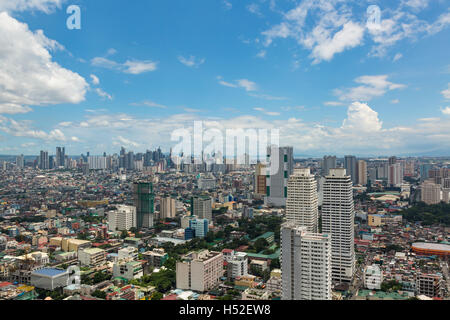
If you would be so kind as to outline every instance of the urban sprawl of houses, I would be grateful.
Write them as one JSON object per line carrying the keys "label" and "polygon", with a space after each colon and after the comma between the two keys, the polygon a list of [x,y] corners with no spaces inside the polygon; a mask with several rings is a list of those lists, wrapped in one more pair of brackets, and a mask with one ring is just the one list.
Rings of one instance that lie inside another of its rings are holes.
{"label": "urban sprawl of houses", "polygon": [[223,160],[222,156],[206,157],[199,163],[175,163],[171,154],[164,154],[159,150],[135,154],[122,148],[119,154],[98,156],[66,156],[64,148],[58,147],[54,157],[44,150],[37,156],[1,156],[0,161],[0,300],[338,300],[449,300],[450,279],[448,270],[450,215],[450,160],[443,158],[366,158],[326,156],[322,159],[294,159],[293,147],[268,148],[268,158],[278,164],[277,172],[269,172],[269,164],[252,163],[247,155],[241,163]]}

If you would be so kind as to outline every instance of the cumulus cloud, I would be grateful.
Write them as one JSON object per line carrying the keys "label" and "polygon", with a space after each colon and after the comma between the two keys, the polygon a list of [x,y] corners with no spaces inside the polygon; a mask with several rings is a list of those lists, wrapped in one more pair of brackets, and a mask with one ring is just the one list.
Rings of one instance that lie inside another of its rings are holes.
{"label": "cumulus cloud", "polygon": [[47,14],[53,13],[56,9],[60,9],[62,4],[66,0],[0,0],[0,11],[15,12],[15,11],[19,12],[26,11],[41,11]]}
{"label": "cumulus cloud", "polygon": [[[388,49],[404,39],[414,40],[438,33],[450,25],[450,12],[444,12],[437,17],[426,20],[420,19],[417,14],[429,5],[427,0],[411,0],[394,3],[394,8],[385,6],[382,11],[380,24],[367,23],[367,16],[353,13],[354,8],[352,2],[339,0],[305,0],[297,3],[295,7],[281,14],[281,21],[261,33],[265,46],[270,46],[275,40],[280,39],[292,38],[303,47],[311,52],[310,56],[314,63],[332,60],[335,55],[367,43],[373,43],[368,56],[381,57],[386,55]],[[397,60],[401,57],[397,55]]]}
{"label": "cumulus cloud", "polygon": [[59,129],[55,129],[48,132],[42,130],[38,130],[31,127],[31,122],[26,120],[21,121],[17,121],[13,119],[5,118],[4,117],[0,123],[0,130],[12,136],[19,137],[33,138],[45,141],[52,141],[65,142],[70,140],[74,141],[79,138],[74,136],[69,138]]}
{"label": "cumulus cloud", "polygon": [[60,44],[46,37],[41,29],[33,33],[26,24],[20,22],[4,11],[0,15],[0,101],[3,111],[7,110],[9,114],[18,113],[23,113],[30,110],[27,106],[41,106],[68,103],[76,104],[84,101],[88,85],[84,78],[78,74],[62,67],[52,60],[51,51],[62,49]]}
{"label": "cumulus cloud", "polygon": [[448,86],[449,87],[441,92],[445,99],[450,100],[450,84],[449,82]]}
{"label": "cumulus cloud", "polygon": [[362,85],[356,87],[344,89],[335,89],[334,94],[339,97],[340,101],[369,101],[376,97],[383,96],[387,92],[393,90],[405,88],[406,86],[402,84],[398,84],[388,81],[388,75],[369,76],[365,75],[355,79],[355,82]]}

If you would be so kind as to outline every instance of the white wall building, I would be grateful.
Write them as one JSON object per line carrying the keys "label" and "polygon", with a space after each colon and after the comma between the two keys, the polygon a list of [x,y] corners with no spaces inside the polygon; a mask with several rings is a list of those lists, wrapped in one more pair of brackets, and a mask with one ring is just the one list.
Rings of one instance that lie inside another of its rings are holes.
{"label": "white wall building", "polygon": [[108,212],[108,229],[113,232],[118,231],[128,230],[132,228],[132,227],[136,228],[136,207],[132,206],[118,205],[116,210]]}
{"label": "white wall building", "polygon": [[346,173],[346,169],[331,169],[324,183],[323,188],[322,221],[322,232],[331,236],[332,246],[332,269],[333,281],[340,282],[349,282],[352,280],[355,270],[354,233],[354,206],[352,184],[351,178]]}
{"label": "white wall building", "polygon": [[191,290],[202,292],[212,289],[218,285],[221,277],[223,276],[223,256],[221,252],[216,252],[205,250],[197,252],[192,252],[183,257],[183,261],[176,263],[176,285],[178,289]]}
{"label": "white wall building", "polygon": [[268,147],[267,157],[270,164],[267,166],[266,191],[265,204],[270,204],[279,207],[286,205],[287,193],[287,185],[289,176],[293,173],[294,164],[293,157],[293,147]]}
{"label": "white wall building", "polygon": [[294,174],[290,176],[288,183],[288,194],[286,206],[286,217],[287,221],[294,222],[300,226],[306,226],[308,231],[316,233],[318,232],[318,204],[317,183],[309,168],[305,169],[295,169]]}
{"label": "white wall building", "polygon": [[227,266],[227,275],[229,279],[235,279],[236,277],[240,277],[248,275],[248,257],[246,253],[242,252],[235,252],[231,258],[227,260],[228,265]]}
{"label": "white wall building", "polygon": [[364,271],[364,285],[367,289],[372,290],[380,290],[381,288],[381,284],[383,281],[383,273],[379,266],[375,264],[371,265],[373,266],[367,266]]}
{"label": "white wall building", "polygon": [[281,230],[281,238],[282,252],[281,256],[282,276],[282,300],[331,300],[331,239],[329,235],[323,234],[311,233],[307,232],[307,228],[298,226],[291,222],[287,222],[282,225]]}

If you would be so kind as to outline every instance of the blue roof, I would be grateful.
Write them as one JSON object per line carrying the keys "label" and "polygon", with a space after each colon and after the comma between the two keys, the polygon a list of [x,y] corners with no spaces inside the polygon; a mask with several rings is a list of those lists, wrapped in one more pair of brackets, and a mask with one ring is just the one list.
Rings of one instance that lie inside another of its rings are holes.
{"label": "blue roof", "polygon": [[66,270],[55,269],[51,268],[45,268],[43,269],[37,270],[32,273],[53,277],[61,274],[66,273]]}

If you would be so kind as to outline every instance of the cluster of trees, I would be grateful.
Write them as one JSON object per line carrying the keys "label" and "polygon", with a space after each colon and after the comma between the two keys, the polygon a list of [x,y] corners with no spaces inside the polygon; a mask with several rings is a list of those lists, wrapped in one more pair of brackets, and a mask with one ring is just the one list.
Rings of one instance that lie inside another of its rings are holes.
{"label": "cluster of trees", "polygon": [[136,285],[145,287],[152,286],[156,288],[159,293],[165,293],[171,290],[176,284],[176,272],[170,269],[161,270],[157,273],[153,273],[150,275],[145,275],[139,279],[132,280],[130,283]]}
{"label": "cluster of trees", "polygon": [[109,280],[112,278],[112,275],[101,271],[99,271],[95,273],[94,276],[83,274],[85,275],[81,275],[81,282],[82,284],[93,285],[100,283],[104,281]]}
{"label": "cluster of trees", "polygon": [[385,292],[389,292],[401,290],[402,289],[402,285],[397,281],[393,280],[389,280],[391,281],[384,281],[381,285],[381,290]]}
{"label": "cluster of trees", "polygon": [[448,227],[450,226],[450,205],[442,202],[440,204],[428,205],[423,202],[419,202],[414,206],[401,212],[403,216],[407,221],[414,222],[422,222],[423,225],[428,225],[439,224],[444,225]]}

